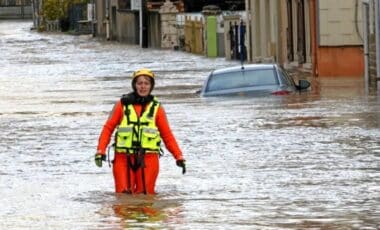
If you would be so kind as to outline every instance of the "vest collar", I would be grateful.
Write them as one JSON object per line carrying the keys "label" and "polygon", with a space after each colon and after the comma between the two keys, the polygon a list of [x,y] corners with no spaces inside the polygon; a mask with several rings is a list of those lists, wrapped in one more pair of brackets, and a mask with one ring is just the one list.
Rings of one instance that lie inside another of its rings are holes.
{"label": "vest collar", "polygon": [[154,100],[154,96],[150,94],[148,96],[144,97],[139,96],[136,92],[131,92],[133,93],[126,94],[122,96],[121,100],[124,105],[133,104],[138,104],[145,105]]}

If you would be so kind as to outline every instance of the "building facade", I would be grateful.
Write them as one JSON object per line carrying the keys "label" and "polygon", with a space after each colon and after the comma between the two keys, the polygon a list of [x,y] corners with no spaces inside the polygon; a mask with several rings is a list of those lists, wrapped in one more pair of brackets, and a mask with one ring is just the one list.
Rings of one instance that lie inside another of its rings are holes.
{"label": "building facade", "polygon": [[317,33],[316,42],[317,51],[316,70],[316,74],[323,76],[363,76],[364,72],[363,31],[362,6],[359,1],[351,0],[335,0],[333,3],[328,0],[320,0],[315,3],[316,9],[316,15],[317,19],[316,29]]}
{"label": "building facade", "polygon": [[[216,21],[218,33],[225,35],[217,39],[218,47],[227,47],[225,51],[216,53],[231,54],[227,44],[232,43],[229,29],[233,24],[245,25],[246,31],[244,42],[247,61],[252,63],[263,62],[276,62],[287,68],[297,68],[309,72],[315,76],[327,76],[337,77],[341,76],[368,77],[370,82],[377,82],[380,74],[379,16],[380,2],[375,0],[245,0],[244,14],[228,11],[222,15],[224,19],[234,18],[232,23],[223,25],[223,21]],[[181,28],[176,22],[178,14],[185,15],[188,1],[177,1],[115,0],[91,0],[93,12],[92,16],[93,34],[111,40],[132,44],[139,44],[143,47],[166,48],[176,48],[187,39],[183,37],[183,31],[174,31]],[[207,34],[206,20],[203,21],[202,33]],[[210,45],[205,34],[202,43]],[[208,53],[204,50],[199,52],[204,54]],[[227,59],[234,55],[226,55]],[[200,7],[200,4],[192,7]],[[35,12],[35,16],[41,10]],[[210,46],[205,45],[204,49]],[[166,5],[166,9],[161,8]]]}
{"label": "building facade", "polygon": [[337,0],[333,1],[325,0],[246,0],[246,6],[248,14],[249,42],[249,55],[251,62],[257,62],[271,60],[275,61],[285,66],[300,68],[311,71],[315,76],[363,76],[364,71],[362,29],[363,25],[362,16],[362,6],[356,0]]}
{"label": "building facade", "polygon": [[251,62],[277,62],[287,67],[294,67],[298,68],[311,69],[312,65],[311,33],[310,8],[309,1],[297,0],[288,0],[284,1],[274,0],[246,0],[248,39],[248,60]]}

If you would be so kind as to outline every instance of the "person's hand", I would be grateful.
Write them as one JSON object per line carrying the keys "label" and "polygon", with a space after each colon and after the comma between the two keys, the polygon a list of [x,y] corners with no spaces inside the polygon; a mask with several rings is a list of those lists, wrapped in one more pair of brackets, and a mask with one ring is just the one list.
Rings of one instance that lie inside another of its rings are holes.
{"label": "person's hand", "polygon": [[185,174],[186,173],[186,169],[185,160],[181,159],[182,160],[177,160],[176,163],[177,166],[182,168],[182,173]]}
{"label": "person's hand", "polygon": [[106,159],[106,155],[104,154],[96,153],[95,156],[95,163],[98,167],[102,167],[102,161],[105,161]]}

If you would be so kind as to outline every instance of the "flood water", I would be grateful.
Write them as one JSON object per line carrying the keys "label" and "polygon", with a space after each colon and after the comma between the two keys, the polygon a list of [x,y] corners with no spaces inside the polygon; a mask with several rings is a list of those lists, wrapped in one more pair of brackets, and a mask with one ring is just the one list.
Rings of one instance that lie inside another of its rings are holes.
{"label": "flood water", "polygon": [[[380,103],[378,95],[366,93],[362,79],[334,79],[320,78],[312,80],[312,89],[306,94],[265,98],[234,98],[202,99],[195,94],[211,70],[219,67],[238,64],[221,58],[211,59],[186,53],[166,50],[141,49],[135,46],[101,41],[88,36],[73,36],[56,33],[39,33],[30,30],[32,21],[0,21],[0,229],[380,229]],[[157,184],[158,196],[145,196],[115,195],[111,170],[107,164],[101,168],[96,167],[93,160],[99,133],[114,103],[123,94],[129,92],[131,71],[141,67],[151,68],[158,74],[154,93],[164,105],[169,121],[186,158],[188,171],[184,176],[167,150],[161,160],[161,169]]]}

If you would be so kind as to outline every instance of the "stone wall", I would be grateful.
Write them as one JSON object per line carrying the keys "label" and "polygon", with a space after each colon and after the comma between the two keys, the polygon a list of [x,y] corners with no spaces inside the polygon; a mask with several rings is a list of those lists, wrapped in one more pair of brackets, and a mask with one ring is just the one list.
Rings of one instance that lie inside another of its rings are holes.
{"label": "stone wall", "polygon": [[178,47],[178,33],[176,23],[177,25],[176,16],[178,12],[178,11],[175,5],[171,2],[167,0],[166,1],[161,7],[159,11],[159,12],[161,16],[161,48],[173,48]]}
{"label": "stone wall", "polygon": [[369,38],[369,78],[370,82],[374,81],[375,79],[375,82],[377,77],[376,64],[376,45],[375,34],[371,34]]}

